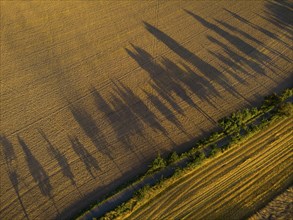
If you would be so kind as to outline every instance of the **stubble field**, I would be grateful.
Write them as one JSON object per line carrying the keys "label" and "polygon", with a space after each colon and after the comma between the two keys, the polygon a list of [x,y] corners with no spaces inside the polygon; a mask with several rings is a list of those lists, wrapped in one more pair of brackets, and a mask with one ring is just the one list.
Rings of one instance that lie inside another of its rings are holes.
{"label": "stubble field", "polygon": [[191,173],[181,178],[162,192],[140,207],[125,219],[245,219],[247,218],[266,204],[280,191],[292,184],[292,146],[293,142],[292,133],[292,117],[279,122],[259,133],[252,138],[220,156],[207,162],[202,166]]}
{"label": "stubble field", "polygon": [[286,190],[286,191],[279,195],[275,198],[268,204],[262,209],[249,218],[249,220],[259,220],[269,218],[284,219],[288,219],[292,218],[293,210],[293,188],[291,185],[291,187]]}
{"label": "stubble field", "polygon": [[270,93],[292,85],[292,26],[290,22],[291,6],[289,2],[259,1],[198,1],[114,1],[97,1],[71,2],[1,1],[1,62],[0,131],[1,135],[0,182],[0,219],[40,219],[69,218],[90,203],[146,169],[147,165],[160,151],[163,155],[172,150],[188,147],[184,143],[207,133],[214,128],[218,119],[242,107],[259,103],[260,98]]}

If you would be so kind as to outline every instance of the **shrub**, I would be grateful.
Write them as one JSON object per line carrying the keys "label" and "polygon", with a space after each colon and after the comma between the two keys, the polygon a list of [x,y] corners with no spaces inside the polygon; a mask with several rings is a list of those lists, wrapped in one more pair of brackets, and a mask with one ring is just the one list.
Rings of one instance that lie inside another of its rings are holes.
{"label": "shrub", "polygon": [[154,160],[150,166],[149,171],[148,169],[148,173],[152,173],[156,171],[166,167],[167,163],[161,156],[160,153],[155,160]]}
{"label": "shrub", "polygon": [[219,149],[216,144],[214,144],[210,146],[211,150],[209,156],[209,157],[213,157],[220,151],[220,147]]}
{"label": "shrub", "polygon": [[221,134],[217,132],[213,132],[215,133],[212,133],[209,139],[210,141],[214,141],[218,139],[221,135]]}
{"label": "shrub", "polygon": [[191,155],[190,159],[194,162],[200,162],[205,158],[205,154],[201,151],[197,151]]}
{"label": "shrub", "polygon": [[169,157],[168,162],[170,164],[176,162],[180,159],[179,155],[174,151]]}
{"label": "shrub", "polygon": [[223,130],[225,134],[238,133],[240,130],[240,126],[242,125],[243,121],[241,114],[241,112],[238,112],[231,114],[231,116],[225,117],[224,118],[219,120],[219,125]]}
{"label": "shrub", "polygon": [[264,113],[269,111],[273,109],[274,107],[282,102],[282,98],[281,98],[275,93],[274,93],[270,95],[265,97],[263,103],[261,107],[261,109]]}
{"label": "shrub", "polygon": [[168,178],[164,178],[162,175],[160,179],[153,187],[153,189],[156,189],[154,190],[159,189],[163,187],[164,187],[165,182],[167,179]]}
{"label": "shrub", "polygon": [[291,89],[286,89],[280,96],[281,100],[284,101],[288,98],[293,96],[293,88]]}
{"label": "shrub", "polygon": [[138,202],[134,201],[131,201],[133,202],[128,202],[121,204],[123,205],[118,206],[118,208],[116,210],[117,214],[119,215],[132,210],[136,203]]}
{"label": "shrub", "polygon": [[141,200],[146,196],[150,189],[151,188],[149,184],[147,184],[144,186],[135,193],[135,198],[139,201]]}
{"label": "shrub", "polygon": [[231,145],[230,144],[226,144],[221,147],[221,151],[222,153],[228,149],[229,149]]}
{"label": "shrub", "polygon": [[176,167],[176,168],[172,176],[175,177],[180,177],[182,175],[183,171],[183,169],[179,167]]}
{"label": "shrub", "polygon": [[253,117],[254,117],[260,113],[261,112],[257,109],[259,108],[254,107],[253,108],[252,107],[250,111],[252,116]]}
{"label": "shrub", "polygon": [[280,105],[277,110],[277,114],[280,116],[287,116],[287,117],[291,115],[293,112],[293,104],[288,102],[286,103],[284,103],[280,104]]}

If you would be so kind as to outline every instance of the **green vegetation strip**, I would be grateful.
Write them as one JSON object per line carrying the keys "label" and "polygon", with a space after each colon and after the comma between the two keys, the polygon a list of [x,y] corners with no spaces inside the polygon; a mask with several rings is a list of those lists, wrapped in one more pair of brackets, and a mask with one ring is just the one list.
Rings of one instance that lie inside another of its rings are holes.
{"label": "green vegetation strip", "polygon": [[[264,98],[264,100],[260,107],[247,108],[233,113],[229,116],[223,118],[218,121],[221,131],[212,133],[209,137],[197,141],[194,146],[186,152],[179,154],[175,151],[166,158],[159,155],[154,159],[146,173],[136,178],[135,180],[121,186],[105,199],[93,205],[79,217],[81,218],[86,215],[89,211],[105,202],[114,195],[131,185],[139,182],[157,172],[161,171],[169,166],[176,167],[175,171],[170,177],[161,179],[154,186],[146,185],[134,193],[133,198],[123,203],[111,211],[107,213],[99,219],[106,220],[120,218],[130,213],[141,205],[146,203],[149,199],[163,190],[180,178],[180,177],[194,169],[206,159],[211,158],[218,154],[220,151],[223,152],[238,143],[245,140],[273,122],[289,116],[293,114],[293,104],[287,99],[292,99],[293,95],[293,88],[290,89],[287,89],[278,95],[275,93]],[[183,166],[178,164],[181,161],[186,161]]]}

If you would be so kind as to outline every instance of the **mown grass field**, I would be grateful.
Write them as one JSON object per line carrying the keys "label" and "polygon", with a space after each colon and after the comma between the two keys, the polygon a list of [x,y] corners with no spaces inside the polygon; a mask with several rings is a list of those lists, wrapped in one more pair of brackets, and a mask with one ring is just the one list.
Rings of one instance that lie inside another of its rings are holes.
{"label": "mown grass field", "polygon": [[131,213],[126,219],[240,219],[247,218],[266,204],[275,196],[277,192],[292,184],[293,176],[292,160],[293,154],[292,150],[293,140],[293,118],[291,117],[281,121],[272,125],[251,138],[240,145],[233,148],[215,158],[208,161],[191,173],[184,176],[157,195],[149,200],[145,200],[145,204],[141,206]]}
{"label": "mown grass field", "polygon": [[238,109],[259,103],[262,96],[292,86],[291,9],[290,1],[252,1],[248,4],[244,1],[132,1],[111,1],[1,1],[1,16],[0,137],[1,148],[0,161],[0,219],[42,219],[69,218],[90,204],[143,171],[159,152],[163,155],[175,149],[179,151],[189,146],[183,144],[208,133],[217,127],[215,121]]}

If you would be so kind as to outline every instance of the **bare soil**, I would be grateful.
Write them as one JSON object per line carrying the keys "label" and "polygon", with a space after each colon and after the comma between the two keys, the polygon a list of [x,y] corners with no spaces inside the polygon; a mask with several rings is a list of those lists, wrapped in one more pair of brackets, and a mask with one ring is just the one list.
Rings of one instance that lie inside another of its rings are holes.
{"label": "bare soil", "polygon": [[206,134],[215,127],[218,119],[242,107],[259,103],[264,96],[292,85],[292,31],[291,6],[289,2],[255,1],[204,1],[123,1],[86,1],[82,2],[66,1],[1,1],[1,63],[0,130],[1,138],[0,171],[0,219],[42,219],[69,218],[80,210],[146,169],[147,165],[159,152],[165,154],[174,149],[179,151],[189,146],[182,144]]}
{"label": "bare soil", "polygon": [[291,187],[286,190],[286,191],[279,195],[262,209],[249,218],[249,220],[255,220],[274,219],[281,219],[285,220],[288,219],[292,219],[293,215],[293,188],[291,185]]}

